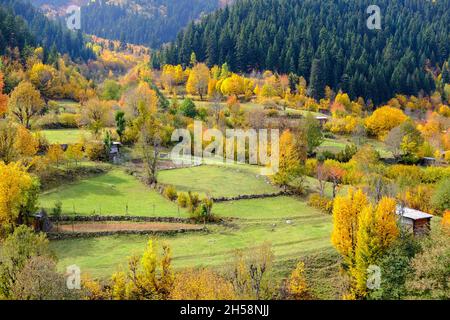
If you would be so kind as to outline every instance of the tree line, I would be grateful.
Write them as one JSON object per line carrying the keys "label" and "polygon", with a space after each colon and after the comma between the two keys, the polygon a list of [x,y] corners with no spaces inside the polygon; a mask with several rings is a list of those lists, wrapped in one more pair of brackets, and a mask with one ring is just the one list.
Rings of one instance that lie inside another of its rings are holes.
{"label": "tree line", "polygon": [[154,55],[153,64],[189,64],[193,51],[199,61],[204,61],[210,66],[227,63],[232,71],[247,72],[254,70],[271,70],[281,73],[294,73],[310,81],[310,94],[317,99],[323,97],[325,85],[349,93],[353,99],[361,96],[377,103],[385,101],[397,93],[410,94],[429,93],[435,89],[434,78],[449,58],[450,48],[450,1],[429,2],[414,0],[378,1],[382,14],[382,30],[369,30],[365,24],[369,15],[365,12],[371,1],[329,0],[322,1],[278,0],[241,0],[208,16],[199,22],[193,22],[184,30],[180,32],[173,43]]}
{"label": "tree line", "polygon": [[[124,43],[142,44],[154,48],[160,47],[161,45],[174,39],[179,31],[191,21],[199,18],[201,14],[210,12],[214,10],[218,7],[218,0],[156,0],[148,1],[136,0],[126,4],[117,4],[104,1],[91,2],[87,6],[83,6],[81,10],[82,18],[82,30],[91,34],[110,39],[119,40]],[[132,7],[139,6],[138,12]]]}
{"label": "tree line", "polygon": [[0,0],[0,5],[3,11],[0,15],[5,15],[6,18],[0,22],[0,28],[1,32],[0,39],[0,43],[4,42],[5,46],[1,45],[0,53],[4,54],[3,50],[8,47],[13,48],[18,47],[20,52],[27,45],[32,46],[38,44],[43,47],[49,49],[49,54],[58,52],[62,54],[68,54],[72,59],[85,61],[95,58],[93,51],[86,47],[86,39],[81,31],[72,31],[67,29],[63,21],[53,20],[48,19],[42,12],[35,8],[30,2],[19,0]]}

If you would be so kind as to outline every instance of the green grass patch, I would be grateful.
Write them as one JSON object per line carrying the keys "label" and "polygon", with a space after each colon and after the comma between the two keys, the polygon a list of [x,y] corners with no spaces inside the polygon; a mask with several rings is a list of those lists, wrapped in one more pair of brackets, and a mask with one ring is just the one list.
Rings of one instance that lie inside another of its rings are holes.
{"label": "green grass patch", "polygon": [[[330,249],[331,217],[306,206],[303,202],[293,198],[280,197],[280,198],[245,200],[227,204],[216,204],[215,208],[223,214],[243,218],[243,220],[237,220],[238,228],[234,229],[216,226],[209,226],[211,233],[177,235],[173,237],[163,237],[159,238],[171,246],[173,254],[173,261],[175,268],[196,267],[203,266],[221,268],[226,266],[235,249],[251,248],[266,241],[271,241],[277,263],[282,263],[296,257],[300,257]],[[72,264],[78,264],[84,272],[90,272],[93,276],[102,278],[109,277],[120,265],[125,266],[128,257],[134,253],[141,254],[148,239],[146,236],[116,236],[91,239],[81,239],[57,241],[50,243],[59,258],[60,269]],[[258,204],[263,200],[270,210],[265,210]],[[290,223],[285,222],[288,218]]]}
{"label": "green grass patch", "polygon": [[188,191],[197,192],[203,195],[208,193],[214,197],[224,196],[228,197],[244,195],[270,193],[274,193],[278,191],[276,187],[267,182],[266,177],[256,174],[258,168],[252,168],[249,166],[223,166],[201,165],[203,166],[173,170],[161,171],[158,176],[159,182],[172,185],[179,191],[187,192]]}
{"label": "green grass patch", "polygon": [[51,130],[42,130],[41,132],[47,139],[51,144],[73,144],[79,142],[83,136],[88,137],[92,136],[88,130],[80,129],[53,129]]}
{"label": "green grass patch", "polygon": [[[51,209],[54,205],[56,201],[62,201],[64,214],[71,214],[75,213],[81,215],[101,214],[106,215],[123,215],[127,214],[127,206],[129,215],[150,216],[178,216],[178,210],[177,205],[166,199],[157,192],[147,187],[134,177],[125,173],[117,168],[105,174],[80,181],[75,183],[62,186],[44,193],[40,198],[40,203],[43,208],[47,209]],[[187,216],[186,212],[180,209],[180,216]]]}

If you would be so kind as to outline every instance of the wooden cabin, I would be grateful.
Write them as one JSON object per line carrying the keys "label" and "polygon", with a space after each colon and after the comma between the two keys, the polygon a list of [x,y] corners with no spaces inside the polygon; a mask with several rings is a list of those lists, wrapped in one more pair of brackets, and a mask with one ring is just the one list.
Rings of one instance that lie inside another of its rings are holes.
{"label": "wooden cabin", "polygon": [[409,230],[416,236],[425,235],[429,233],[431,229],[431,220],[433,216],[427,213],[417,210],[405,207],[397,206],[396,214],[399,216],[401,224]]}

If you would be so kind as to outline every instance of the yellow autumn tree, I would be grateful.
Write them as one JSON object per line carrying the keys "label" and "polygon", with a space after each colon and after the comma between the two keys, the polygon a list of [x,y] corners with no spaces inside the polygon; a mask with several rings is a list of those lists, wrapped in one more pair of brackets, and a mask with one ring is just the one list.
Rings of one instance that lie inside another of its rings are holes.
{"label": "yellow autumn tree", "polygon": [[180,300],[234,300],[236,297],[232,283],[209,269],[201,269],[199,270],[188,270],[181,272],[176,275],[173,288],[169,299]]}
{"label": "yellow autumn tree", "polygon": [[144,252],[141,258],[134,256],[130,258],[127,272],[121,272],[115,273],[112,277],[112,290],[111,294],[114,299],[144,300],[167,299],[173,287],[174,281],[174,276],[171,265],[171,249],[166,245],[162,245],[160,250],[159,245],[154,240],[150,239]]}
{"label": "yellow autumn tree", "polygon": [[7,164],[0,162],[0,227],[6,227],[10,225],[14,225],[19,215],[20,207],[26,203],[27,199],[27,192],[33,185],[33,180],[23,165],[18,162],[14,162]]}
{"label": "yellow autumn tree", "polygon": [[443,215],[441,222],[443,229],[450,232],[450,210],[447,210]]}
{"label": "yellow autumn tree", "polygon": [[31,121],[37,116],[44,106],[44,102],[41,98],[40,93],[31,83],[26,81],[22,81],[13,91],[9,100],[8,101],[8,109],[11,113],[17,120],[17,121],[28,129],[32,128],[31,127]]}
{"label": "yellow autumn tree", "polygon": [[173,65],[164,65],[162,70],[161,77],[161,82],[163,86],[169,93],[172,92],[173,88],[176,83],[176,79],[175,68]]}
{"label": "yellow autumn tree", "polygon": [[398,237],[399,231],[397,224],[396,207],[396,203],[395,199],[384,197],[379,202],[377,206],[369,205],[363,208],[358,220],[357,242],[355,250],[355,265],[350,267],[350,273],[352,280],[352,292],[355,297],[360,298],[364,298],[367,293],[367,275],[369,266],[373,265],[377,265],[386,251]]}
{"label": "yellow autumn tree", "polygon": [[199,95],[201,100],[203,100],[203,97],[207,94],[208,90],[208,85],[210,77],[210,73],[209,69],[205,63],[199,63],[194,66],[190,72],[188,80],[186,86],[186,90],[189,94],[194,95]]}
{"label": "yellow autumn tree", "polygon": [[300,173],[301,167],[300,161],[301,161],[295,142],[294,137],[290,130],[285,130],[281,136],[279,142],[279,168],[277,172],[271,178],[274,183],[284,188],[288,186],[290,182],[297,178]]}
{"label": "yellow autumn tree", "polygon": [[293,299],[298,300],[303,300],[308,298],[308,287],[305,275],[305,266],[304,262],[299,262],[296,267],[293,271],[288,280],[287,287],[289,294]]}
{"label": "yellow autumn tree", "polygon": [[66,158],[70,161],[73,161],[75,164],[76,166],[83,158],[83,145],[81,144],[75,144],[68,146],[68,147],[65,153]]}
{"label": "yellow autumn tree", "polygon": [[348,266],[352,266],[354,264],[355,252],[357,241],[357,235],[359,220],[359,216],[364,207],[368,206],[368,200],[366,195],[360,190],[349,189],[347,196],[337,196],[334,201],[333,210],[333,227],[331,239],[334,246],[344,259],[344,261]]}
{"label": "yellow autumn tree", "polygon": [[37,153],[39,145],[38,141],[29,130],[22,126],[18,126],[14,146],[21,158],[29,158],[33,157]]}
{"label": "yellow autumn tree", "polygon": [[236,74],[232,74],[231,77],[226,78],[222,83],[220,89],[222,93],[227,96],[233,95],[237,97],[240,95],[245,95],[247,92],[252,93],[254,89],[254,82],[251,80]]}
{"label": "yellow autumn tree", "polygon": [[54,144],[49,147],[46,156],[50,163],[55,164],[58,166],[65,160],[65,154],[60,145]]}
{"label": "yellow autumn tree", "polygon": [[376,136],[381,139],[392,129],[398,126],[407,120],[408,118],[403,112],[402,110],[388,106],[384,106],[374,111],[372,115],[365,120],[365,124],[370,133]]}

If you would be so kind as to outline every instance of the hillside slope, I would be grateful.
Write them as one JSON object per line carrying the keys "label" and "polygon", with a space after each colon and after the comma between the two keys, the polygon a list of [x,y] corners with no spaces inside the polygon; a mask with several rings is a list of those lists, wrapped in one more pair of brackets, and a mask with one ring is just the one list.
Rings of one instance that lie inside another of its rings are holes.
{"label": "hillside slope", "polygon": [[55,17],[64,15],[66,7],[71,4],[81,5],[81,19],[82,31],[105,38],[135,44],[141,44],[155,48],[166,42],[174,40],[177,33],[191,21],[199,18],[203,15],[215,10],[227,2],[223,0],[99,0],[95,1],[87,0],[32,0],[33,4],[43,9],[47,15]]}
{"label": "hillside slope", "polygon": [[210,15],[198,23],[192,23],[178,35],[173,45],[163,51],[161,61],[173,64],[188,64],[193,51],[200,61],[206,61],[210,66],[227,62],[233,71],[272,70],[285,73],[293,72],[306,78],[312,85],[312,95],[317,98],[323,97],[325,85],[348,92],[354,97],[362,96],[378,102],[387,100],[396,93],[416,94],[422,90],[428,93],[434,89],[433,75],[450,56],[450,0],[431,1],[415,0],[381,0],[376,2],[381,8],[382,30],[369,30],[365,24],[369,15],[365,12],[372,1],[336,0],[239,0],[233,5]]}

